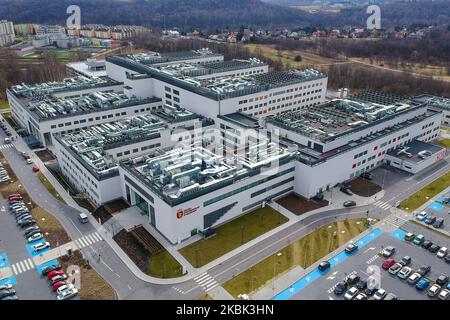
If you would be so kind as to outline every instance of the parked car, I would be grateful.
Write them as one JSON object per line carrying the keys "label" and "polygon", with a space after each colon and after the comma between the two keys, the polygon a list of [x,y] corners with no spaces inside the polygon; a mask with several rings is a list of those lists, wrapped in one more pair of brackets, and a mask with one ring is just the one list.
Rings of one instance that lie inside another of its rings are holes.
{"label": "parked car", "polygon": [[440,292],[441,288],[439,285],[435,284],[434,284],[428,289],[427,294],[428,296],[433,297],[434,297]]}
{"label": "parked car", "polygon": [[353,300],[356,296],[358,293],[358,289],[355,287],[350,287],[352,288],[348,289],[344,295],[344,299],[347,300]]}
{"label": "parked car", "polygon": [[397,276],[401,279],[406,279],[411,274],[412,270],[411,268],[405,266],[405,267],[402,268],[397,274]]}
{"label": "parked car", "polygon": [[446,289],[442,289],[438,296],[438,298],[441,300],[448,300],[450,296],[450,290]]}
{"label": "parked car", "polygon": [[445,274],[441,274],[436,280],[436,283],[441,286],[443,286],[447,285],[448,281],[449,281],[449,277],[446,275]]}
{"label": "parked car", "polygon": [[441,247],[435,244],[434,244],[427,249],[432,253],[437,253],[439,250],[440,248]]}
{"label": "parked car", "polygon": [[55,283],[52,287],[52,291],[56,293],[59,288],[66,287],[67,289],[67,285],[70,283],[67,281],[62,281]]}
{"label": "parked car", "polygon": [[413,243],[417,245],[422,245],[425,240],[425,238],[423,234],[419,234],[414,238]]}
{"label": "parked car", "polygon": [[441,247],[436,254],[438,258],[443,258],[447,255],[448,251],[448,248],[446,247]]}
{"label": "parked car", "polygon": [[31,159],[27,159],[26,162],[26,164],[33,164],[33,161]]}
{"label": "parked car", "polygon": [[347,284],[351,286],[355,285],[359,280],[360,282],[360,277],[356,274],[351,274],[351,275],[347,277],[346,282]]}
{"label": "parked car", "polygon": [[424,221],[427,216],[427,212],[424,211],[420,212],[420,213],[416,215],[416,219],[419,221]]}
{"label": "parked car", "polygon": [[414,273],[407,279],[407,283],[413,285],[414,285],[420,280],[422,276],[418,273],[416,273],[418,272]]}
{"label": "parked car", "polygon": [[392,246],[388,246],[382,250],[381,253],[383,256],[388,258],[392,256],[395,253],[396,249],[396,248]]}
{"label": "parked car", "polygon": [[368,180],[373,180],[374,176],[371,172],[365,172],[361,174],[361,177]]}
{"label": "parked car", "polygon": [[400,263],[396,263],[388,269],[388,271],[389,273],[394,275],[398,273],[402,268],[402,265]]}
{"label": "parked car", "polygon": [[41,274],[44,276],[48,275],[48,273],[50,273],[52,271],[56,270],[60,270],[62,267],[58,264],[54,264],[56,265],[52,265],[45,267],[46,268],[42,269]]}
{"label": "parked car", "polygon": [[431,268],[431,266],[427,265],[423,265],[417,270],[417,274],[418,272],[422,277],[426,275],[430,272]]}
{"label": "parked car", "polygon": [[450,254],[447,254],[444,258],[444,260],[446,263],[450,263]]}
{"label": "parked car", "polygon": [[50,247],[50,246],[49,242],[44,242],[37,244],[33,246],[33,250],[36,252],[39,252],[46,249]]}
{"label": "parked car", "polygon": [[390,258],[386,260],[382,263],[382,268],[386,270],[387,270],[395,264],[397,262],[394,259]]}
{"label": "parked car", "polygon": [[404,240],[408,241],[412,241],[415,237],[416,236],[412,233],[410,232],[406,234],[405,233]]}
{"label": "parked car", "polygon": [[24,222],[19,225],[22,228],[24,228],[35,225],[36,223],[36,222],[34,219],[29,221]]}
{"label": "parked car", "polygon": [[22,198],[22,195],[18,193],[13,193],[15,194],[9,194],[7,197],[8,201],[12,199],[10,198],[14,198],[18,197]]}
{"label": "parked car", "polygon": [[35,174],[36,173],[40,171],[39,167],[37,165],[33,165],[32,170]]}
{"label": "parked car", "polygon": [[441,229],[444,224],[444,218],[441,217],[437,219],[436,220],[433,225],[433,227],[439,229],[440,227]]}
{"label": "parked car", "polygon": [[424,222],[428,225],[432,225],[436,220],[436,217],[431,215],[429,215],[425,218]]}
{"label": "parked car", "polygon": [[343,204],[344,207],[351,207],[356,206],[356,202],[351,200],[349,201],[345,201]]}
{"label": "parked car", "polygon": [[56,276],[60,275],[64,275],[65,274],[64,270],[60,269],[61,270],[54,270],[48,273],[47,278],[49,280],[50,280]]}
{"label": "parked car", "polygon": [[395,294],[391,293],[388,293],[385,298],[384,300],[398,300],[398,298]]}
{"label": "parked car", "polygon": [[345,249],[345,252],[348,254],[350,254],[356,251],[357,249],[358,251],[358,245],[354,243],[350,243],[350,245],[349,243]]}
{"label": "parked car", "polygon": [[18,300],[18,298],[16,294],[13,294],[6,296],[0,299],[2,301],[9,301]]}
{"label": "parked car", "polygon": [[422,244],[421,246],[425,249],[426,249],[430,248],[433,244],[431,241],[427,240],[425,240]]}
{"label": "parked car", "polygon": [[356,284],[356,288],[360,290],[364,290],[367,286],[367,280],[363,279],[359,280]]}
{"label": "parked car", "polygon": [[429,285],[430,284],[429,280],[425,278],[421,278],[416,284],[415,286],[416,288],[417,289],[421,291],[425,290]]}
{"label": "parked car", "polygon": [[358,293],[354,299],[355,300],[359,301],[366,300],[367,300],[367,296],[362,292],[361,292],[359,293]]}
{"label": "parked car", "polygon": [[61,274],[63,275],[57,275],[52,278],[49,280],[50,284],[50,286],[52,286],[58,282],[67,280],[68,276],[65,274]]}
{"label": "parked car", "polygon": [[72,284],[68,282],[65,285],[61,286],[56,290],[57,294],[60,294],[61,292],[75,288],[76,287]]}
{"label": "parked car", "polygon": [[372,296],[378,289],[377,287],[368,286],[364,289],[364,293],[368,296]]}
{"label": "parked car", "polygon": [[39,227],[37,226],[33,226],[29,228],[33,228],[31,229],[27,228],[24,233],[24,237],[27,238],[28,238],[32,236],[37,233],[41,233],[41,231]]}
{"label": "parked car", "polygon": [[398,262],[404,266],[409,266],[411,264],[412,260],[413,259],[409,256],[405,256]]}
{"label": "parked car", "polygon": [[72,288],[61,292],[61,293],[57,295],[57,299],[60,300],[64,300],[72,298],[78,295],[78,290],[76,288]]}
{"label": "parked car", "polygon": [[341,296],[339,295],[341,295],[347,290],[347,286],[345,282],[339,282],[335,287],[333,291],[335,295]]}
{"label": "parked car", "polygon": [[36,233],[34,234],[27,239],[28,243],[31,243],[41,239],[43,239],[43,237],[42,233]]}
{"label": "parked car", "polygon": [[13,286],[10,284],[6,284],[4,285],[0,285],[0,291],[3,290],[8,289],[6,290],[12,289]]}
{"label": "parked car", "polygon": [[382,300],[386,297],[387,293],[384,289],[381,288],[377,290],[374,294],[374,296],[373,296],[375,300]]}
{"label": "parked car", "polygon": [[330,269],[330,263],[327,261],[323,261],[319,264],[318,268],[320,271],[324,271],[328,269],[329,267]]}
{"label": "parked car", "polygon": [[2,299],[8,296],[15,294],[17,292],[13,289],[5,289],[0,291],[0,299]]}

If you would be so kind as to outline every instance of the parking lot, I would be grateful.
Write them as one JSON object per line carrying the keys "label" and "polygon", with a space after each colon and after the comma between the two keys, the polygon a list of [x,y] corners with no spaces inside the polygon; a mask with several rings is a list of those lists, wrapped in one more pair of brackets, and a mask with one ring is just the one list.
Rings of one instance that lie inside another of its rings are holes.
{"label": "parking lot", "polygon": [[[427,213],[427,218],[434,217],[437,219],[441,218],[445,219],[442,227],[441,225],[441,229],[445,230],[450,233],[450,192],[448,192],[442,196],[438,196],[433,199],[434,201],[426,207],[423,211]],[[433,218],[427,221],[430,222],[435,220]],[[423,221],[426,222],[426,217]],[[432,226],[434,223],[429,224]]]}
{"label": "parking lot", "polygon": [[[399,261],[405,256],[409,256],[413,259],[409,267],[413,269],[412,274],[423,265],[428,265],[432,268],[426,276],[432,283],[442,274],[449,275],[450,265],[434,254],[423,248],[403,239],[405,231],[399,229],[391,233],[383,233],[375,239],[352,254],[346,259],[340,263],[333,266],[308,285],[307,289],[302,290],[289,298],[297,300],[314,300],[318,299],[333,300],[342,300],[344,295],[335,295],[333,291],[336,285],[350,275],[355,273],[362,279],[375,278],[379,273],[379,287],[385,289],[387,293],[394,293],[399,299],[406,300],[412,300],[435,299],[427,296],[427,290],[431,285],[426,289],[422,291],[417,290],[414,285],[410,285],[406,281],[401,279],[396,275],[391,274],[380,266],[386,260],[378,254],[388,246],[394,246],[396,250],[392,257],[394,260]],[[408,222],[401,227],[405,230],[416,234],[421,233],[428,239],[441,246],[449,247],[450,242],[448,239],[434,232]]]}

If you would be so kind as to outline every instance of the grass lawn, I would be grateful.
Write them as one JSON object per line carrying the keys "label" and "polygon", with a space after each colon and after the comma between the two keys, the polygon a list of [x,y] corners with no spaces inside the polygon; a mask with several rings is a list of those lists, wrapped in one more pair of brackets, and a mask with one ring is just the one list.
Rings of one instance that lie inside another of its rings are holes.
{"label": "grass lawn", "polygon": [[438,140],[437,143],[443,147],[448,148],[450,148],[450,139],[441,139],[443,140]]}
{"label": "grass lawn", "polygon": [[155,277],[162,278],[173,278],[182,276],[182,267],[176,259],[166,250],[158,253],[150,257],[149,270],[148,274]]}
{"label": "grass lawn", "polygon": [[200,300],[214,300],[212,297],[207,294],[205,294],[201,296],[197,299]]}
{"label": "grass lawn", "polygon": [[57,199],[63,203],[65,203],[65,201],[64,200],[53,186],[47,179],[44,174],[43,175],[40,171],[38,174],[39,181],[40,180],[47,190]]}
{"label": "grass lawn", "polygon": [[411,196],[400,203],[400,208],[409,211],[414,211],[430,199],[447,188],[450,184],[450,172],[447,173],[434,181],[428,185]]}
{"label": "grass lawn", "polygon": [[70,265],[74,265],[79,266],[81,273],[79,296],[80,300],[117,300],[117,296],[113,288],[92,268],[82,256],[79,251],[75,251],[72,256],[64,256],[59,259],[62,267],[66,270]]}
{"label": "grass lawn", "polygon": [[8,109],[9,107],[9,105],[7,101],[0,101],[0,109]]}
{"label": "grass lawn", "polygon": [[[235,297],[240,294],[245,293],[251,293],[264,285],[274,278],[279,276],[297,266],[306,268],[341,246],[362,232],[367,229],[366,219],[352,219],[350,220],[340,221],[326,225],[316,230],[284,248],[276,254],[269,257],[233,278],[223,284],[224,288]],[[333,236],[333,231],[336,231],[337,237]]]}
{"label": "grass lawn", "polygon": [[52,247],[56,247],[69,242],[70,238],[64,228],[58,220],[52,215],[44,209],[39,207],[35,207],[31,212],[36,221],[37,225],[41,228],[45,238],[52,246]]}
{"label": "grass lawn", "polygon": [[180,253],[195,267],[200,267],[208,263],[229,252],[247,242],[254,239],[272,229],[288,221],[288,219],[284,216],[270,207],[266,207],[257,209],[249,213],[231,221],[221,226],[216,229],[216,235],[210,238],[197,241],[179,250]]}

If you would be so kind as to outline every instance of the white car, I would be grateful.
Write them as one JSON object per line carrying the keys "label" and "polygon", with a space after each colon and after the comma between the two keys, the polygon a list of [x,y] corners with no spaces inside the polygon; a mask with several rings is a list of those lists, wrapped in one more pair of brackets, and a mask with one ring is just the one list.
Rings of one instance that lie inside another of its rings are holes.
{"label": "white car", "polygon": [[57,297],[58,300],[64,300],[69,299],[73,297],[77,296],[78,292],[79,291],[75,288],[70,289],[66,290],[65,290],[58,294]]}
{"label": "white car", "polygon": [[381,252],[382,255],[387,258],[391,257],[395,252],[396,251],[395,247],[391,246],[387,246],[389,247],[384,248]]}
{"label": "white car", "polygon": [[367,295],[363,293],[359,293],[354,299],[355,300],[361,301],[363,300],[367,300]]}
{"label": "white car", "polygon": [[450,295],[450,290],[448,289],[443,289],[439,294],[438,298],[442,300],[448,300],[448,299]]}
{"label": "white car", "polygon": [[418,215],[417,213],[416,219],[420,221],[422,221],[427,217],[427,213],[424,211],[420,212]]}
{"label": "white car", "polygon": [[62,293],[63,291],[70,290],[74,289],[76,287],[72,284],[66,284],[68,285],[64,285],[58,288],[56,292],[57,292],[57,295]]}
{"label": "white car", "polygon": [[431,297],[435,297],[439,292],[441,288],[439,285],[435,284],[434,285],[430,287],[427,293],[427,295]]}
{"label": "white car", "polygon": [[27,159],[26,162],[26,164],[33,164],[33,161],[31,159]]}
{"label": "white car", "polygon": [[358,289],[355,287],[351,287],[353,288],[348,289],[344,296],[344,299],[347,300],[351,300],[355,298],[358,293]]}
{"label": "white car", "polygon": [[408,267],[404,267],[398,272],[397,276],[401,279],[405,279],[411,274],[412,270],[412,269]]}
{"label": "white car", "polygon": [[6,290],[12,289],[12,285],[10,284],[4,284],[6,285],[1,285],[0,288],[0,290],[3,290],[8,289]]}
{"label": "white car", "polygon": [[436,254],[438,258],[444,258],[448,252],[448,248],[446,247],[441,247]]}
{"label": "white car", "polygon": [[43,242],[38,244],[37,244],[33,246],[34,251],[37,252],[38,252],[50,247],[50,246],[49,242]]}
{"label": "white car", "polygon": [[409,284],[413,285],[417,283],[421,278],[422,276],[418,273],[416,273],[418,272],[414,273],[410,276],[409,277],[407,281]]}
{"label": "white car", "polygon": [[381,288],[379,289],[375,292],[374,296],[373,296],[375,300],[382,300],[386,297],[387,293],[384,289]]}
{"label": "white car", "polygon": [[41,239],[43,239],[43,237],[42,233],[37,233],[31,236],[27,239],[28,243],[31,243]]}

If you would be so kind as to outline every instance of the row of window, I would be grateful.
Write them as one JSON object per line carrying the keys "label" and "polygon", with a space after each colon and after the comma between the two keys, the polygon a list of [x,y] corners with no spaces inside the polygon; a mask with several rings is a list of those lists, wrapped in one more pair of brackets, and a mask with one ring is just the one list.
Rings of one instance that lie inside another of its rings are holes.
{"label": "row of window", "polygon": [[[123,156],[129,155],[132,153],[137,153],[139,152],[139,148],[136,148],[132,150],[127,150],[123,152],[120,152],[116,154],[116,157],[119,158]],[[144,146],[140,148],[140,151],[144,151],[146,150],[160,147],[162,145],[159,143],[155,143],[157,144],[147,145],[149,146]]]}

